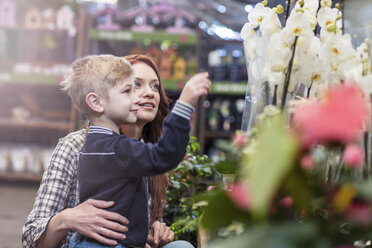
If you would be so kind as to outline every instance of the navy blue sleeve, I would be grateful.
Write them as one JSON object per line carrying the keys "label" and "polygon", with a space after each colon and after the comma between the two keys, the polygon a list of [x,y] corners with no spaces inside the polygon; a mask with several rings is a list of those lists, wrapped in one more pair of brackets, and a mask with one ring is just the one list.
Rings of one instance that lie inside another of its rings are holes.
{"label": "navy blue sleeve", "polygon": [[147,176],[164,173],[174,168],[183,160],[189,140],[190,124],[188,120],[173,112],[167,116],[163,124],[163,131],[158,143],[154,144],[148,143],[143,143],[135,139],[129,138],[119,134],[111,144],[112,148],[115,152],[115,155],[118,160],[117,163],[120,167],[120,171],[127,176]]}

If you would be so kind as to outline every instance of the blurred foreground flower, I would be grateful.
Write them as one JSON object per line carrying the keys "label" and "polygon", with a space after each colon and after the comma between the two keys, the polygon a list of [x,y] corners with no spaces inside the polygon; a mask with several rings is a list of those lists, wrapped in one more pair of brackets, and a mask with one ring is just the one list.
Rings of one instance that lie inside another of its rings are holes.
{"label": "blurred foreground flower", "polygon": [[357,145],[355,144],[349,144],[343,153],[343,160],[346,164],[350,166],[350,167],[359,168],[363,165],[363,158],[364,158],[362,149]]}
{"label": "blurred foreground flower", "polygon": [[366,127],[368,123],[369,110],[361,92],[356,86],[352,85],[342,86],[334,87],[327,93],[322,101],[309,103],[301,106],[295,111],[293,124],[295,129],[298,131],[303,147],[309,148],[311,146],[316,144],[334,142],[348,143],[356,140],[360,134]]}
{"label": "blurred foreground flower", "polygon": [[233,142],[234,146],[239,147],[243,147],[247,141],[246,133],[242,131],[237,131],[234,136],[233,138]]}
{"label": "blurred foreground flower", "polygon": [[231,190],[227,191],[228,195],[232,201],[236,204],[236,206],[243,210],[249,210],[251,203],[250,194],[248,188],[241,182],[236,182],[231,186]]}

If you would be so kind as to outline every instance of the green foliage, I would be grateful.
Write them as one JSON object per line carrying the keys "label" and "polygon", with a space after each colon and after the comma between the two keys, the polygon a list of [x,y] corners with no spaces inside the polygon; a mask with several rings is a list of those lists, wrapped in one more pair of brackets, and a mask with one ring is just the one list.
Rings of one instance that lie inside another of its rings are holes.
{"label": "green foliage", "polygon": [[312,223],[308,223],[300,228],[298,223],[277,223],[273,225],[263,224],[259,224],[248,229],[242,234],[232,238],[224,240],[217,240],[207,247],[218,248],[232,247],[240,248],[245,247],[274,248],[329,248],[329,242],[323,239],[319,239],[318,234],[317,226]]}
{"label": "green foliage", "polygon": [[228,196],[225,191],[215,188],[204,196],[208,203],[208,204],[203,211],[203,215],[201,219],[201,224],[204,228],[208,229],[212,229],[219,228],[230,225],[234,220],[245,221],[249,221],[250,217],[247,213],[237,207],[231,200]]}
{"label": "green foliage", "polygon": [[[262,125],[259,130],[260,140],[255,153],[249,157],[249,162],[243,156],[242,163],[250,164],[245,168],[247,168],[242,177],[248,181],[253,199],[255,199],[252,203],[251,210],[253,215],[257,218],[261,218],[266,216],[268,212],[270,203],[276,190],[283,179],[295,165],[296,154],[298,147],[295,138],[287,134],[284,127],[283,117],[281,115],[277,115]],[[270,155],[266,152],[270,150]]]}
{"label": "green foliage", "polygon": [[212,248],[229,247],[258,247],[262,248],[281,247],[285,248],[294,247],[317,247],[321,248],[348,247],[366,247],[372,236],[372,179],[356,180],[355,173],[360,173],[359,168],[343,167],[339,168],[335,166],[330,171],[327,166],[331,162],[340,167],[340,151],[336,153],[328,152],[329,147],[323,146],[312,147],[314,162],[313,167],[307,167],[302,164],[303,154],[310,154],[300,144],[288,127],[280,114],[265,115],[261,120],[253,135],[248,135],[246,142],[238,143],[236,136],[231,144],[235,144],[235,148],[228,148],[225,141],[223,146],[232,152],[218,164],[218,170],[224,172],[229,171],[228,164],[236,161],[235,167],[236,174],[231,185],[225,185],[215,188],[203,196],[207,203],[203,210],[200,223],[202,227],[208,230],[210,241],[208,247]]}
{"label": "green foliage", "polygon": [[164,213],[164,220],[171,228],[175,234],[175,239],[179,239],[186,240],[193,243],[196,247],[198,226],[199,219],[203,202],[198,201],[197,195],[206,192],[209,185],[214,184],[217,179],[214,165],[207,155],[199,155],[200,146],[195,137],[191,136],[190,139],[185,158],[179,166],[172,172],[170,185],[168,187],[167,198],[167,202]]}

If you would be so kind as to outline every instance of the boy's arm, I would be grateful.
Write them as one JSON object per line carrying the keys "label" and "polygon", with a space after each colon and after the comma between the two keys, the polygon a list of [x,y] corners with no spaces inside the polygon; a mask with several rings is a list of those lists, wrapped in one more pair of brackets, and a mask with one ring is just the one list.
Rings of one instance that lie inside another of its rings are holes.
{"label": "boy's arm", "polygon": [[162,173],[170,170],[177,166],[183,159],[185,154],[187,145],[189,140],[190,124],[189,120],[195,106],[200,96],[205,95],[209,92],[211,83],[208,78],[208,73],[198,73],[188,81],[183,90],[171,113],[168,115],[163,124],[163,132],[157,144],[146,144],[130,139],[125,139],[124,144],[121,144],[115,154],[119,154],[124,150],[121,157],[122,165],[127,171],[127,175],[140,176],[147,176]]}

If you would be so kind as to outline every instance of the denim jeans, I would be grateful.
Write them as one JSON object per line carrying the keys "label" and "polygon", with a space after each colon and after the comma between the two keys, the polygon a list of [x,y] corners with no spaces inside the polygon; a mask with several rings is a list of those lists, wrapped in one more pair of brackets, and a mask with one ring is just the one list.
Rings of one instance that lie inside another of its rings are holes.
{"label": "denim jeans", "polygon": [[[121,244],[117,244],[116,246],[108,246],[101,244],[98,243],[84,237],[77,233],[74,233],[74,234],[70,240],[69,247],[72,248],[85,248],[89,247],[96,248],[127,248],[127,247]],[[194,246],[188,242],[186,241],[180,240],[178,241],[174,241],[167,244],[161,247],[162,248],[194,248]]]}
{"label": "denim jeans", "polygon": [[180,240],[176,241],[174,241],[167,244],[161,247],[162,248],[194,248],[194,246],[190,243],[186,241]]}
{"label": "denim jeans", "polygon": [[127,247],[119,243],[117,245],[113,246],[108,246],[103,244],[97,243],[99,242],[92,240],[94,239],[89,239],[77,233],[74,233],[70,240],[69,247],[72,248],[127,248]]}

